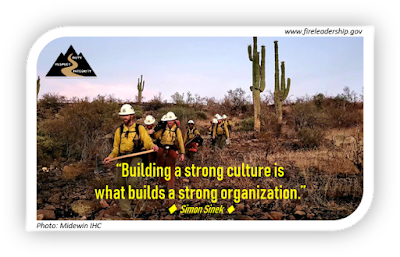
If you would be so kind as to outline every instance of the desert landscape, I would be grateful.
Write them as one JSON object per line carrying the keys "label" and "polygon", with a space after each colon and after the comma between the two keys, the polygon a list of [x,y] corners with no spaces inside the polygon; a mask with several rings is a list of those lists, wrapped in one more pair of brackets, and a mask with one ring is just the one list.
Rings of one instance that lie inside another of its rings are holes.
{"label": "desert landscape", "polygon": [[[168,103],[160,93],[147,102],[132,102],[138,123],[142,125],[145,115],[153,115],[158,120],[169,111],[173,111],[181,123],[182,132],[186,133],[188,119],[194,121],[204,140],[192,163],[187,157],[183,162],[177,161],[177,166],[184,167],[191,165],[206,167],[214,166],[233,167],[244,163],[254,167],[272,167],[276,164],[284,168],[285,173],[283,178],[229,178],[225,175],[222,181],[212,178],[181,177],[176,179],[176,188],[255,188],[259,185],[265,188],[283,187],[297,189],[302,199],[294,200],[243,200],[236,204],[233,200],[220,200],[215,205],[208,200],[189,199],[175,200],[178,210],[184,205],[199,207],[210,205],[236,206],[233,214],[195,214],[169,213],[170,202],[166,200],[134,200],[134,219],[147,220],[317,220],[333,220],[345,218],[357,209],[363,194],[363,98],[346,88],[336,96],[315,95],[284,101],[282,108],[282,122],[278,121],[273,103],[274,94],[270,92],[262,95],[260,102],[260,132],[254,131],[254,107],[242,88],[228,90],[224,100],[177,92],[172,96],[173,102]],[[102,165],[101,160],[107,156],[112,148],[114,132],[121,123],[118,112],[124,101],[110,96],[99,96],[91,100],[84,98],[67,99],[57,94],[46,94],[38,101],[37,126],[37,219],[82,220],[121,220],[126,218],[118,216],[120,209],[116,200],[96,200],[94,189],[114,186],[115,167]],[[211,147],[208,130],[215,113],[226,114],[233,124],[231,143],[222,149]],[[142,183],[153,187],[159,184],[158,178],[146,178]],[[300,185],[306,185],[306,189],[300,189]]]}

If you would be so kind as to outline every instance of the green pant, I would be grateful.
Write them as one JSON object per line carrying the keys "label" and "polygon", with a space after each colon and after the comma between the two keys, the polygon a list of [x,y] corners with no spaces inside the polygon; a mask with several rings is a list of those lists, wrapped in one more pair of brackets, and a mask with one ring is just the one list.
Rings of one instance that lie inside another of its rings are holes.
{"label": "green pant", "polygon": [[[125,211],[131,214],[132,213],[132,209],[129,198],[128,199],[129,195],[128,189],[129,191],[129,185],[130,185],[132,189],[138,188],[143,178],[139,177],[133,177],[129,176],[125,177],[122,177],[122,168],[118,167],[117,166],[117,170],[115,180],[116,185],[117,189],[119,189],[123,186],[124,186],[125,192],[124,199],[119,199],[119,203],[122,211]],[[127,163],[132,167],[136,167],[139,165],[138,164],[142,163],[142,158],[138,157],[131,157],[133,158],[128,158],[119,160],[118,163]]]}
{"label": "green pant", "polygon": [[222,134],[224,135],[217,135],[215,143],[215,145],[222,149],[225,146],[227,137],[225,136],[227,135]]}

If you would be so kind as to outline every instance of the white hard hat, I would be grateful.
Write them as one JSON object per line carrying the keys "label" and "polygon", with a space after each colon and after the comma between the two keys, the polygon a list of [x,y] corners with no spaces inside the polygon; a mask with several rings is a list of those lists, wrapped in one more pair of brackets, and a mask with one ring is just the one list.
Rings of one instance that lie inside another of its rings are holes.
{"label": "white hard hat", "polygon": [[170,121],[175,120],[177,119],[176,115],[172,112],[168,112],[165,116],[165,117],[164,121]]}
{"label": "white hard hat", "polygon": [[165,118],[166,120],[166,115],[163,115],[161,119],[161,121],[166,121]]}
{"label": "white hard hat", "polygon": [[219,114],[216,114],[215,116],[217,119],[219,115],[220,116]]}
{"label": "white hard hat", "polygon": [[119,115],[127,115],[134,114],[135,112],[133,108],[130,104],[125,104],[121,107]]}
{"label": "white hard hat", "polygon": [[189,124],[194,124],[194,121],[193,120],[189,120],[188,123]]}
{"label": "white hard hat", "polygon": [[226,119],[227,117],[224,113],[222,117],[224,119]]}
{"label": "white hard hat", "polygon": [[144,121],[145,124],[147,125],[151,125],[155,122],[155,118],[153,116],[149,115],[147,116],[146,117]]}
{"label": "white hard hat", "polygon": [[221,115],[217,114],[216,117],[217,120],[219,120],[223,119]]}
{"label": "white hard hat", "polygon": [[218,121],[215,117],[212,122],[214,123],[218,123]]}

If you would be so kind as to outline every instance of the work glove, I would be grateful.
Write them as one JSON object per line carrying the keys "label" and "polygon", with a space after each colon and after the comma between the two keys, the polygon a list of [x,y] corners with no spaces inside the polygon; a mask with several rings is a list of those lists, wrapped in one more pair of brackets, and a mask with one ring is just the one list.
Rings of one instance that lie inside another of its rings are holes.
{"label": "work glove", "polygon": [[226,145],[229,145],[230,143],[230,139],[226,139]]}

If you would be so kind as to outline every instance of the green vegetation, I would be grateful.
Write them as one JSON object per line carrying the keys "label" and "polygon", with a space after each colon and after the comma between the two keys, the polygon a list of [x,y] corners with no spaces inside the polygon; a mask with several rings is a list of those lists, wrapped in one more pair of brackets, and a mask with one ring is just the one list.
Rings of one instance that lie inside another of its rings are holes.
{"label": "green vegetation", "polygon": [[281,79],[279,82],[279,66],[278,45],[278,41],[274,41],[275,59],[275,88],[274,99],[275,105],[276,115],[278,119],[278,123],[282,124],[282,102],[287,98],[290,88],[291,82],[290,78],[288,78],[287,83],[287,87],[285,84],[285,64],[282,60],[281,65]]}
{"label": "green vegetation", "polygon": [[260,58],[260,54],[257,48],[257,37],[253,37],[253,43],[254,45],[253,50],[253,54],[251,45],[248,46],[248,53],[249,59],[252,63],[252,78],[253,83],[250,89],[253,95],[254,117],[254,129],[256,132],[260,132],[260,108],[261,110],[260,103],[260,93],[264,91],[265,87],[265,46],[261,46],[261,61]]}
{"label": "green vegetation", "polygon": [[138,83],[137,87],[138,91],[138,102],[141,103],[142,99],[142,93],[144,89],[145,83],[145,81],[143,81],[143,76],[142,74],[140,80],[138,77]]}

